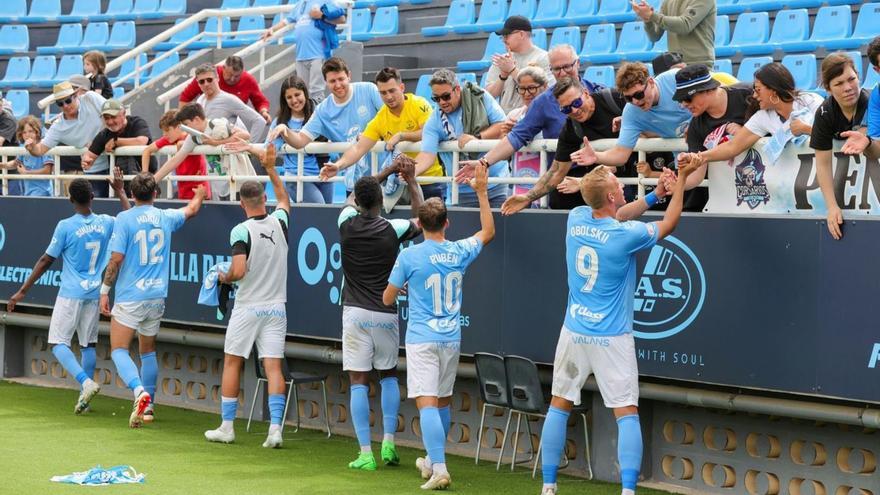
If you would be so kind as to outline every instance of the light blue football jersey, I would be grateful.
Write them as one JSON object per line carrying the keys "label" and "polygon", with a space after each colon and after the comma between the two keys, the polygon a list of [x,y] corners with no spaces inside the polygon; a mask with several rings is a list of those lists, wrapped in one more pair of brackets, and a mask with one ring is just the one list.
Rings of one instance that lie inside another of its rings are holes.
{"label": "light blue football jersey", "polygon": [[115,219],[111,216],[91,214],[87,216],[76,214],[68,218],[61,220],[57,225],[50,243],[46,250],[46,254],[54,258],[62,257],[63,263],[59,296],[74,299],[98,299],[103,272],[109,259],[109,241],[113,232]]}
{"label": "light blue football jersey", "polygon": [[179,209],[160,209],[150,205],[142,205],[120,213],[117,218],[110,244],[110,251],[121,253],[125,256],[116,284],[116,302],[131,302],[163,298],[167,296],[169,276],[171,237],[173,233],[185,223],[185,214]]}
{"label": "light blue football jersey", "polygon": [[463,278],[467,268],[481,252],[482,244],[475,236],[463,240],[438,242],[430,240],[406,248],[399,254],[388,281],[396,287],[401,288],[408,282],[408,293],[409,313],[405,342],[409,344],[432,342],[456,342],[461,340],[460,314]]}
{"label": "light blue football jersey", "polygon": [[609,217],[597,219],[593,218],[593,210],[588,206],[581,206],[572,210],[568,217],[566,239],[566,256],[569,292],[567,309],[564,324],[570,331],[584,335],[613,336],[633,332],[633,305],[636,282],[636,265],[635,254],[640,250],[652,247],[657,243],[659,234],[657,224],[634,221],[621,222]]}

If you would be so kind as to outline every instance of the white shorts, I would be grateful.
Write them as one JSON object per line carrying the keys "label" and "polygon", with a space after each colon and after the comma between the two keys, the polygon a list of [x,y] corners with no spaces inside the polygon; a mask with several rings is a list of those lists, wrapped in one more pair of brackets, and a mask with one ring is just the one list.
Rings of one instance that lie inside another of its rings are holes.
{"label": "white shorts", "polygon": [[342,334],[343,370],[347,371],[368,372],[373,369],[380,370],[389,370],[397,366],[399,343],[399,327],[398,314],[378,312],[356,307],[344,306],[342,317],[343,325]]}
{"label": "white shorts", "polygon": [[552,395],[580,404],[581,390],[590,374],[594,374],[606,408],[615,408],[638,405],[638,372],[633,335],[631,333],[611,337],[581,335],[562,327],[555,355],[552,388]]}
{"label": "white shorts", "polygon": [[407,388],[409,399],[421,396],[448,397],[452,395],[460,353],[460,342],[432,342],[434,343],[406,344]]}
{"label": "white shorts", "polygon": [[134,330],[141,335],[150,337],[158,334],[161,319],[164,314],[165,304],[165,299],[153,299],[141,301],[114,303],[111,314],[114,319],[121,324]]}
{"label": "white shorts", "polygon": [[235,306],[232,311],[226,333],[224,351],[227,354],[238,356],[248,359],[255,342],[259,358],[284,358],[284,351],[287,328],[286,303],[267,304],[253,305],[242,307]]}
{"label": "white shorts", "polygon": [[48,344],[60,344],[71,345],[72,336],[76,333],[81,347],[97,343],[98,337],[99,307],[98,300],[73,299],[59,296],[56,299],[50,323],[48,339]]}

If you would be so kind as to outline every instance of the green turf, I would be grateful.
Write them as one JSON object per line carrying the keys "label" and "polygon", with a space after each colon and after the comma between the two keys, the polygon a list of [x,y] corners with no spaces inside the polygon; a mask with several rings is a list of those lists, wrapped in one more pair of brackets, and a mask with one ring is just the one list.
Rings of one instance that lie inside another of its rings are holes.
{"label": "green turf", "polygon": [[[319,432],[286,430],[284,449],[270,450],[260,447],[265,434],[246,434],[244,421],[238,420],[236,443],[229,445],[207,443],[202,432],[218,425],[218,415],[162,406],[157,407],[157,422],[139,430],[130,430],[127,425],[131,402],[99,396],[92,403],[93,412],[82,416],[72,414],[77,392],[70,390],[35,387],[0,381],[0,494],[124,493],[129,494],[310,494],[357,495],[419,493],[420,478],[413,464],[420,451],[400,447],[401,467],[381,467],[376,472],[353,472],[346,467],[356,456],[357,448],[352,438],[335,436],[328,440]],[[451,456],[447,459],[453,479],[452,492],[539,495],[541,484],[525,469],[497,472],[488,461],[475,466],[472,459]],[[85,470],[99,464],[108,467],[127,463],[146,475],[146,484],[91,488],[51,483],[49,477]],[[561,494],[619,494],[619,486],[565,477],[560,477]],[[639,489],[640,495],[660,492]],[[380,445],[374,444],[374,451],[378,459]],[[264,432],[266,424],[257,424]]]}

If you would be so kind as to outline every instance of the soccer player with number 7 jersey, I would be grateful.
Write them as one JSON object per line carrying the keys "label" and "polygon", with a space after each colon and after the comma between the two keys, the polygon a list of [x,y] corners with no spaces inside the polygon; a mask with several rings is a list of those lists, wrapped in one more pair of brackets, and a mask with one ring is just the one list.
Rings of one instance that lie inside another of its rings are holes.
{"label": "soccer player with number 7 jersey", "polygon": [[[120,379],[135,393],[134,408],[129,419],[129,427],[136,428],[154,419],[152,400],[155,395],[158,367],[155,350],[156,335],[164,312],[169,280],[170,250],[172,233],[179,229],[186,220],[196,215],[206,195],[204,188],[200,186],[196,189],[194,198],[184,207],[179,209],[159,209],[152,205],[158,193],[158,185],[152,174],[143,171],[131,181],[131,191],[137,206],[118,215],[110,242],[111,255],[100,291],[100,309],[103,314],[111,316],[111,356]],[[138,334],[141,367],[140,374],[129,354],[129,346],[135,333]],[[111,313],[109,298],[111,288],[119,276],[114,305]]]}
{"label": "soccer player with number 7 jersey", "polygon": [[426,482],[421,489],[446,489],[452,481],[445,462],[445,442],[450,426],[450,402],[459,359],[461,338],[460,317],[463,278],[465,271],[494,236],[495,228],[487,191],[487,170],[485,166],[477,166],[475,179],[470,181],[479,201],[481,230],[469,238],[453,242],[445,239],[445,231],[449,224],[445,204],[438,198],[427,199],[418,210],[418,218],[425,238],[424,242],[404,249],[399,255],[390,275],[389,283],[383,294],[383,304],[392,305],[403,287],[408,283],[409,317],[406,335],[407,381],[408,397],[415,398],[419,411],[423,443],[428,454],[428,458],[418,458],[416,464]]}

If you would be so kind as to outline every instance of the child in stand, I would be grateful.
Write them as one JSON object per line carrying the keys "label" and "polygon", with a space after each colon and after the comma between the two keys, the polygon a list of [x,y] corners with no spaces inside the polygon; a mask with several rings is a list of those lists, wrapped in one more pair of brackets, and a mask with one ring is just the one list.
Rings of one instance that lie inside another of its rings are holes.
{"label": "child in stand", "polygon": [[113,98],[113,89],[110,81],[104,72],[107,64],[106,58],[103,52],[95,50],[86,52],[83,56],[83,68],[85,73],[91,80],[91,90],[101,94],[105,99],[109,99]]}
{"label": "child in stand", "polygon": [[[0,167],[8,169],[15,169],[20,175],[48,175],[52,173],[54,164],[52,157],[48,155],[36,157],[26,153],[11,161],[0,163]],[[29,143],[39,142],[42,138],[42,128],[39,119],[29,114],[18,121],[16,132],[16,137],[22,148]],[[52,180],[24,180],[24,196],[53,196]]]}
{"label": "child in stand", "polygon": [[[142,154],[142,171],[149,171],[150,156],[165,146],[174,145],[179,149],[187,136],[186,132],[181,129],[180,124],[177,120],[177,110],[170,110],[161,117],[159,123],[163,136],[147,147]],[[207,167],[204,155],[193,154],[186,157],[176,170],[176,174],[185,176],[194,175],[207,175]],[[203,185],[207,193],[206,200],[211,198],[209,182],[179,181],[178,186],[178,199],[192,199],[198,186]]]}

